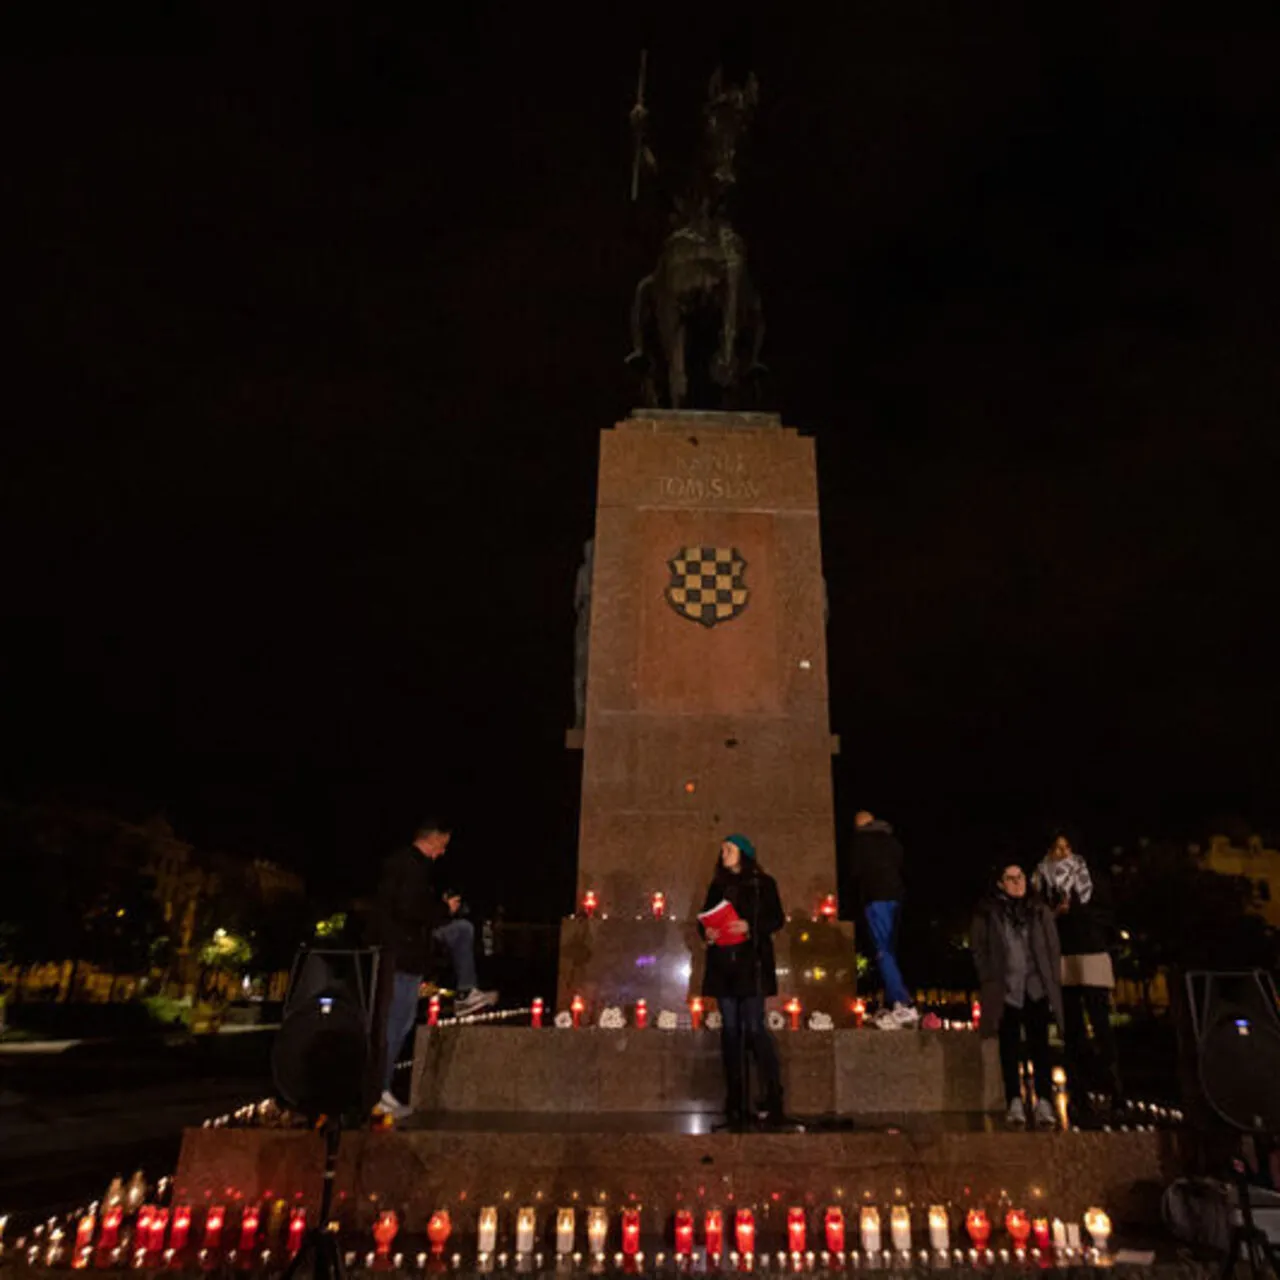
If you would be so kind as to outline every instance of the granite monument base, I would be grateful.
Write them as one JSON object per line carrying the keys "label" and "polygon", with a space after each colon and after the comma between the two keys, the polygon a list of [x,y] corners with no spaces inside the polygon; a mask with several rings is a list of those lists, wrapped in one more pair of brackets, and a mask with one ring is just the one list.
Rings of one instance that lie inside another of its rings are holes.
{"label": "granite monument base", "polygon": [[[718,1031],[609,1030],[467,1026],[418,1029],[410,1100],[419,1111],[430,1113],[716,1113],[725,1099]],[[886,1032],[867,1028],[776,1033],[788,1111],[799,1116],[1003,1111],[1004,1102],[996,1043],[971,1032]]]}
{"label": "granite monument base", "polygon": [[[366,1227],[380,1210],[395,1209],[407,1231],[421,1231],[434,1210],[448,1208],[459,1249],[474,1250],[478,1210],[497,1205],[506,1249],[517,1207],[528,1205],[538,1211],[538,1239],[547,1241],[558,1206],[606,1205],[617,1233],[617,1211],[623,1206],[640,1209],[646,1249],[670,1249],[670,1219],[676,1208],[755,1207],[759,1249],[782,1249],[788,1205],[807,1205],[817,1215],[828,1204],[846,1204],[855,1222],[859,1204],[909,1204],[920,1233],[927,1205],[950,1204],[954,1242],[964,1244],[961,1222],[968,1206],[984,1203],[994,1219],[1011,1202],[1043,1216],[1078,1220],[1090,1205],[1103,1205],[1118,1224],[1158,1226],[1161,1189],[1180,1170],[1179,1134],[1173,1131],[1016,1133],[994,1130],[986,1117],[914,1118],[849,1131],[793,1134],[645,1131],[646,1117],[449,1117],[449,1127],[351,1132],[342,1141],[335,1190],[336,1216],[344,1225]],[[175,1182],[174,1200],[195,1205],[276,1197],[316,1204],[321,1190],[322,1141],[306,1130],[194,1129],[186,1131]]]}

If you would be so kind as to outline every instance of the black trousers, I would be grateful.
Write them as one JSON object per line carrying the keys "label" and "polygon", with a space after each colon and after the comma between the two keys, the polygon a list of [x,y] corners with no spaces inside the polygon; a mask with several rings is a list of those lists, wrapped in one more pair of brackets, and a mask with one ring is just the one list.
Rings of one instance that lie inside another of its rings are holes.
{"label": "black trousers", "polygon": [[1118,1098],[1122,1092],[1115,1035],[1110,1019],[1111,993],[1110,988],[1089,986],[1064,986],[1063,995],[1065,1024],[1063,1030],[1067,1071],[1073,1094],[1079,1095],[1088,1090],[1103,1092]]}
{"label": "black trousers", "polygon": [[721,1049],[727,1090],[726,1114],[733,1120],[751,1114],[754,1109],[747,1095],[746,1056],[748,1050],[755,1059],[766,1106],[772,1110],[781,1110],[781,1084],[779,1063],[775,1046],[765,1021],[765,1000],[762,996],[740,997],[724,997],[716,1000],[722,1017]]}
{"label": "black trousers", "polygon": [[1006,1004],[1002,1011],[999,1027],[999,1050],[1006,1101],[1010,1102],[1021,1096],[1018,1066],[1023,1059],[1023,1034],[1025,1030],[1026,1050],[1033,1064],[1036,1093],[1039,1098],[1052,1100],[1052,1082],[1048,1040],[1050,1013],[1048,999],[1042,998],[1037,1000],[1025,1000],[1021,1008]]}

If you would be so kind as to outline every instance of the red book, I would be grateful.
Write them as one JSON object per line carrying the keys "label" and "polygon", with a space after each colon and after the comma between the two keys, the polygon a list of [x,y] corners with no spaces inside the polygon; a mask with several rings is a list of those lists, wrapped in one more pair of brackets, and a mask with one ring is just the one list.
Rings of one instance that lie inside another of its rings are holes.
{"label": "red book", "polygon": [[727,899],[722,899],[719,903],[707,911],[698,914],[698,920],[704,927],[717,930],[719,937],[714,945],[723,946],[739,945],[743,941],[742,937],[726,938],[724,932],[729,925],[741,919],[737,911]]}

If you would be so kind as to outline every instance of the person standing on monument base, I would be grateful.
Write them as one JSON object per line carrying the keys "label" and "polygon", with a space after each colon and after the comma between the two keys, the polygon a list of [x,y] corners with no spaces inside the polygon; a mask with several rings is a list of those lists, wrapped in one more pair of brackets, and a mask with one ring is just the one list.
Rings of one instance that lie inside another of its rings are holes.
{"label": "person standing on monument base", "polygon": [[412,1111],[395,1097],[391,1089],[397,1057],[416,1020],[420,986],[432,967],[433,944],[440,943],[448,950],[453,963],[456,992],[455,1015],[465,1016],[497,1003],[498,993],[478,989],[474,943],[474,926],[465,916],[461,897],[438,880],[436,865],[448,848],[452,834],[449,825],[430,819],[418,825],[412,842],[394,851],[383,864],[374,914],[373,940],[381,949],[380,1012],[385,1009],[380,1048],[382,1055],[381,1096],[375,1111],[401,1119]]}
{"label": "person standing on monument base", "polygon": [[850,850],[839,857],[837,863],[840,912],[842,919],[855,920],[857,902],[863,903],[864,917],[874,946],[877,965],[884,984],[886,1006],[874,1017],[875,1025],[884,1030],[915,1028],[920,1020],[897,960],[897,939],[902,903],[905,896],[904,851],[891,826],[864,809],[855,813],[855,828]]}
{"label": "person standing on monument base", "polygon": [[775,880],[760,868],[752,842],[745,835],[733,834],[724,839],[702,911],[706,914],[726,900],[738,917],[722,929],[698,923],[708,949],[702,995],[716,1000],[722,1021],[721,1048],[726,1084],[726,1121],[730,1127],[740,1127],[755,1112],[748,1091],[747,1052],[755,1059],[763,1092],[766,1123],[784,1122],[782,1086],[777,1050],[765,1022],[765,1000],[778,991],[772,935],[785,925],[785,916]]}
{"label": "person standing on monument base", "polygon": [[981,988],[981,1033],[985,1038],[997,1034],[1009,1127],[1026,1128],[1027,1114],[1019,1072],[1024,1035],[1033,1068],[1036,1099],[1033,1118],[1037,1128],[1055,1128],[1049,1042],[1049,1019],[1064,1023],[1060,977],[1061,963],[1057,930],[1052,912],[1038,895],[1029,891],[1028,879],[1021,864],[1004,865],[991,892],[978,904],[970,930],[970,944]]}

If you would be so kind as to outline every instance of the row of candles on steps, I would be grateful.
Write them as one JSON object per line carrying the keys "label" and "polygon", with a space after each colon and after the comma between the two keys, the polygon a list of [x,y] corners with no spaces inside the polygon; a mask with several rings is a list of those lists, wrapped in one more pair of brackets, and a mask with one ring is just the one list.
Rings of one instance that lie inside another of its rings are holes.
{"label": "row of candles on steps", "polygon": [[[29,1265],[84,1267],[117,1263],[127,1254],[138,1267],[163,1261],[168,1266],[198,1244],[199,1263],[271,1261],[271,1246],[280,1244],[283,1214],[273,1214],[264,1224],[260,1207],[251,1203],[242,1208],[237,1232],[228,1224],[226,1206],[214,1205],[206,1209],[199,1240],[193,1240],[194,1218],[192,1207],[143,1204],[130,1214],[124,1202],[99,1207],[96,1203],[78,1218],[73,1244],[54,1219],[14,1243]],[[1004,1227],[1012,1248],[1000,1248],[1000,1262],[1097,1260],[1107,1249],[1112,1227],[1103,1210],[1090,1208],[1083,1221],[1092,1241],[1092,1257],[1084,1248],[1078,1224],[1029,1216],[1016,1207],[1005,1214]],[[821,1222],[821,1267],[884,1263],[912,1256],[912,1218],[906,1205],[894,1205],[889,1213],[889,1250],[883,1247],[880,1212],[876,1206],[862,1206],[858,1219],[860,1251],[847,1249],[845,1211],[840,1205],[827,1208]],[[703,1212],[701,1245],[710,1259],[727,1257],[734,1267],[757,1257],[757,1227],[754,1209],[740,1208],[729,1219],[720,1208]],[[795,1206],[786,1212],[786,1252],[779,1252],[779,1265],[814,1266],[807,1209]],[[928,1250],[921,1250],[921,1260],[965,1262],[964,1250],[951,1250],[950,1220],[946,1206],[936,1205],[928,1210]],[[965,1217],[970,1263],[993,1262],[992,1224],[984,1209],[975,1206]],[[478,1214],[477,1249],[481,1266],[506,1265],[506,1254],[498,1254],[498,1208],[486,1206]],[[621,1210],[619,1264],[642,1265],[640,1210]],[[593,1207],[585,1210],[588,1252],[598,1261],[604,1260],[612,1226],[608,1209]],[[376,1250],[367,1261],[389,1260],[401,1227],[396,1212],[380,1212],[372,1231]],[[555,1219],[555,1252],[578,1263],[576,1209],[560,1208]],[[515,1252],[518,1258],[534,1254],[537,1237],[537,1211],[529,1206],[516,1211]],[[682,1208],[673,1217],[676,1259],[691,1257],[697,1247],[694,1212]],[[441,1258],[453,1232],[448,1210],[437,1210],[429,1219],[426,1233],[433,1258]],[[306,1233],[307,1209],[299,1205],[289,1211],[283,1244],[287,1257],[298,1253]],[[4,1219],[0,1217],[0,1258],[3,1254]],[[393,1264],[399,1270],[404,1256],[397,1253]],[[419,1266],[426,1266],[428,1254],[418,1255]]]}
{"label": "row of candles on steps", "polygon": [[[801,1030],[803,1006],[800,1000],[793,996],[784,1003],[783,1009],[790,1021],[790,1030]],[[703,1027],[707,1008],[702,997],[694,997],[688,1002],[692,1029],[698,1030]],[[581,1027],[587,1007],[584,998],[578,993],[571,998],[569,1012],[573,1028]],[[636,1029],[645,1029],[649,1026],[650,1013],[646,999],[640,998],[634,1005],[633,1024]],[[531,1007],[531,1025],[536,1028],[544,1026],[545,1004],[541,998],[534,998]],[[851,1007],[855,1025],[861,1027],[866,1017],[866,1002],[860,997],[852,1001]],[[432,1027],[440,1025],[440,1009],[438,997],[432,997],[428,1004],[427,1025]],[[980,1016],[980,1008],[976,1000],[973,1009],[975,1019]]]}
{"label": "row of candles on steps", "polygon": [[[828,922],[834,921],[839,913],[835,894],[827,894],[819,901],[814,914],[817,919]],[[665,892],[655,890],[650,897],[650,912],[653,919],[677,919],[673,916],[667,916],[667,905]],[[588,919],[594,919],[600,911],[600,901],[598,893],[592,889],[587,889],[583,895],[581,904],[582,914]],[[600,913],[599,918],[608,919],[607,913]]]}

